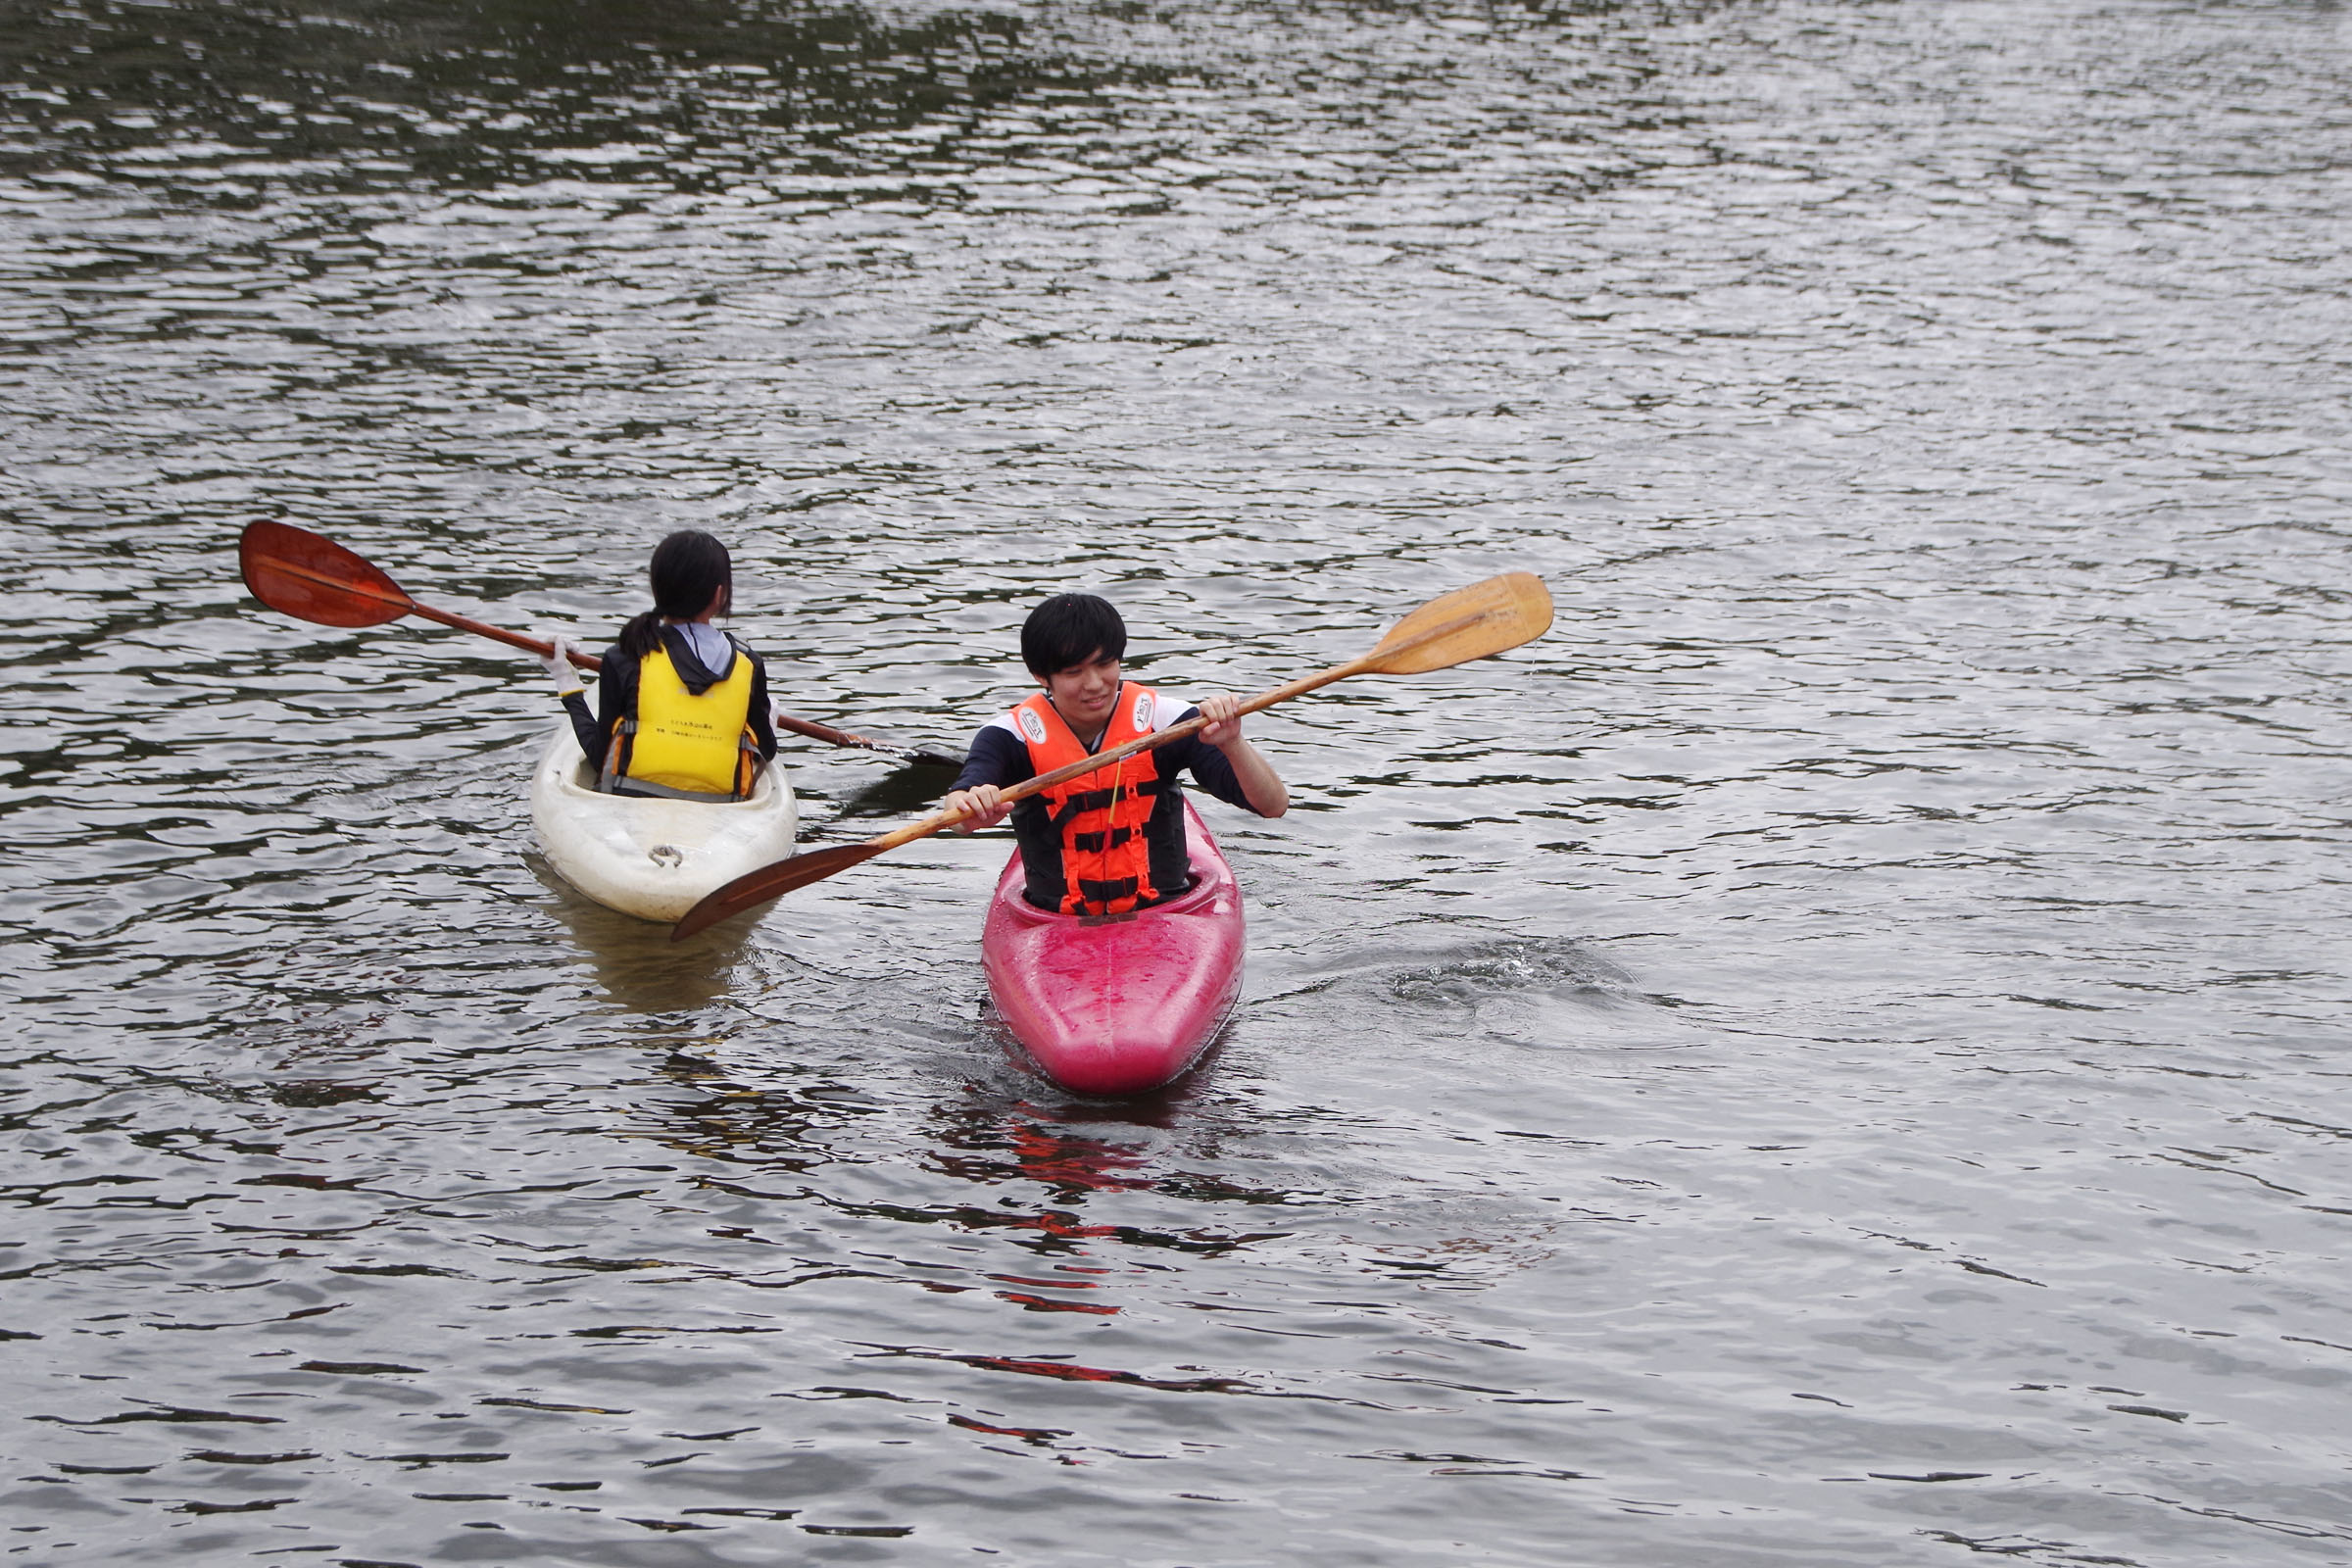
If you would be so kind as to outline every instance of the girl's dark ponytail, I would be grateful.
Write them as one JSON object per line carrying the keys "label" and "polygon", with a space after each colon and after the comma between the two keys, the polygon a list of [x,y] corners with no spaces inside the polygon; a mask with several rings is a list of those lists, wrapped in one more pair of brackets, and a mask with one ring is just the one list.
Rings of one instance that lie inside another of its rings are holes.
{"label": "girl's dark ponytail", "polygon": [[709,532],[682,529],[667,536],[656,547],[649,570],[656,608],[632,618],[622,629],[616,643],[624,655],[641,661],[660,647],[662,620],[689,621],[704,613],[722,588],[731,592],[731,562],[725,546]]}
{"label": "girl's dark ponytail", "polygon": [[662,617],[660,610],[651,610],[632,617],[622,628],[617,639],[617,646],[623,655],[634,660],[641,661],[660,648]]}

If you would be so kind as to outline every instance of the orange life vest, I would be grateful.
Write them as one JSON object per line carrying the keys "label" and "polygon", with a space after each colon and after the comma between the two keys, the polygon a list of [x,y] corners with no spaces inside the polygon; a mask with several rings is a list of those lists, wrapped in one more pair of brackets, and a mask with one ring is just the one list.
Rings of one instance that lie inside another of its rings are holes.
{"label": "orange life vest", "polygon": [[[1051,828],[1059,842],[1062,879],[1058,912],[1094,915],[1125,913],[1180,890],[1153,887],[1146,830],[1156,798],[1169,785],[1158,773],[1154,752],[1146,750],[1095,772],[1039,792]],[[1017,706],[1010,714],[1013,728],[1026,747],[1035,777],[1094,755],[1080,742],[1042,691]],[[1107,750],[1149,732],[1156,699],[1152,690],[1123,682],[1097,751]]]}

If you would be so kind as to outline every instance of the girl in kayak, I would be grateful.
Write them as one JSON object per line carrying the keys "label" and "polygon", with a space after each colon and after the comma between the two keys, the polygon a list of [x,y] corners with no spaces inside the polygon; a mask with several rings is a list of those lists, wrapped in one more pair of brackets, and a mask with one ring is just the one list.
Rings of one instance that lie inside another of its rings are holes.
{"label": "girl in kayak", "polygon": [[631,619],[602,657],[597,714],[592,717],[565,640],[558,638],[546,663],[586,757],[599,770],[599,788],[612,793],[716,801],[748,798],[760,766],[776,752],[763,662],[747,644],[712,625],[731,606],[731,561],[724,545],[707,532],[684,530],[667,535],[655,549],[649,568],[655,608]]}
{"label": "girl in kayak", "polygon": [[[1000,822],[1010,811],[1026,874],[1025,899],[1037,906],[1065,913],[1111,915],[1149,906],[1187,890],[1189,874],[1178,774],[1186,769],[1210,794],[1270,819],[1287,811],[1288,790],[1269,763],[1243,736],[1236,696],[1212,694],[1194,709],[1121,677],[1126,629],[1116,609],[1096,595],[1062,594],[1046,600],[1026,618],[1021,637],[1022,660],[1043,689],[980,731],[943,807],[967,812],[956,828],[965,833]],[[1006,807],[1000,800],[1003,789],[1130,739],[1179,723],[1198,711],[1211,721],[1198,734],[1147,751]]]}

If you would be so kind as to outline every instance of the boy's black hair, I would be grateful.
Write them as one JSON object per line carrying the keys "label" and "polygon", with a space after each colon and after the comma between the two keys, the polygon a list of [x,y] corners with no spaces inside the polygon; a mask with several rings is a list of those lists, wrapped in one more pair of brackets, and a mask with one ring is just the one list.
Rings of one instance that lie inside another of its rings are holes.
{"label": "boy's black hair", "polygon": [[1026,667],[1041,681],[1054,673],[1102,658],[1122,659],[1127,639],[1126,629],[1117,610],[1102,598],[1088,594],[1059,594],[1043,601],[1028,616],[1021,631],[1021,653]]}

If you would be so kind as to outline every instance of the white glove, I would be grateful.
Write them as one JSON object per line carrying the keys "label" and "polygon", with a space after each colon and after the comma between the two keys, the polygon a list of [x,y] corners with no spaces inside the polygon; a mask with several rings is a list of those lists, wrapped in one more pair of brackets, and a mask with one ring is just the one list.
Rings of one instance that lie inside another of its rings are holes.
{"label": "white glove", "polygon": [[568,657],[571,647],[568,640],[559,635],[554,638],[552,653],[540,662],[555,681],[559,699],[583,691],[584,683],[580,672],[573,666]]}

